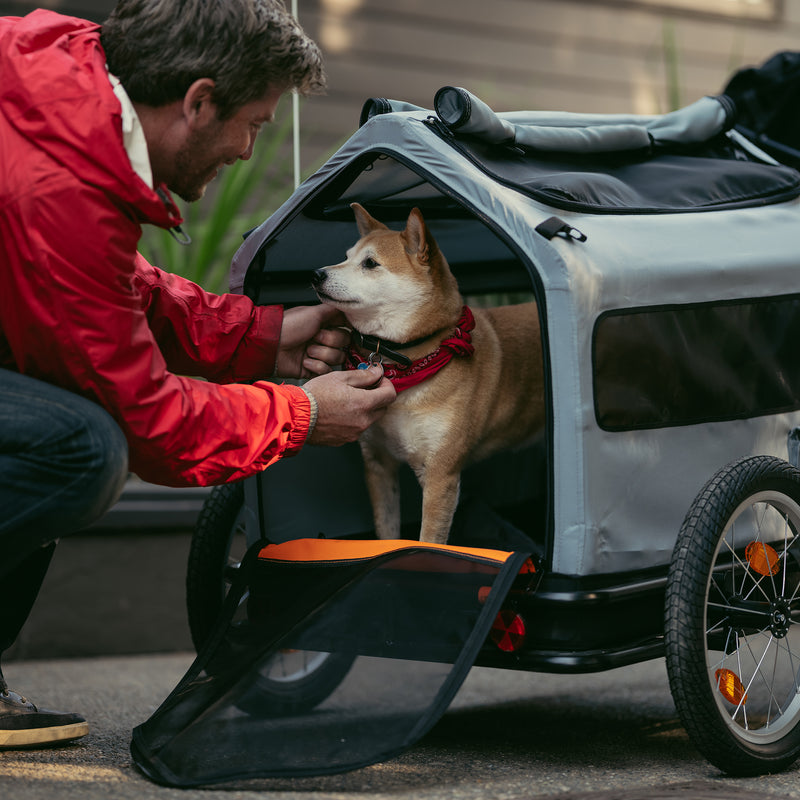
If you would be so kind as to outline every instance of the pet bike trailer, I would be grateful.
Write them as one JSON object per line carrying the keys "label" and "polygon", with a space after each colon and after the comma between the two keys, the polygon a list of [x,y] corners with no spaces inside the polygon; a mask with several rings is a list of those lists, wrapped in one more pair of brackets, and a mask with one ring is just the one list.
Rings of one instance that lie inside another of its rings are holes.
{"label": "pet bike trailer", "polygon": [[[309,276],[318,267],[338,262],[358,236],[349,203],[357,201],[390,227],[402,227],[412,206],[420,208],[470,304],[537,301],[544,349],[546,427],[540,442],[472,466],[463,474],[461,499],[449,545],[533,555],[537,581],[517,578],[501,603],[501,569],[484,607],[495,621],[459,609],[481,646],[449,653],[458,682],[465,659],[482,666],[568,673],[598,671],[666,656],[672,696],[693,744],[716,766],[731,774],[757,774],[787,768],[800,755],[800,472],[796,467],[800,425],[800,247],[800,173],[766,154],[735,129],[736,101],[730,96],[709,97],[671,114],[653,117],[532,112],[495,113],[463,88],[439,90],[430,110],[382,99],[367,102],[359,129],[276,213],[248,235],[232,263],[232,288],[260,303],[314,303]],[[209,740],[227,766],[205,764],[201,780],[247,773],[235,754],[254,692],[267,707],[289,693],[301,708],[298,731],[325,720],[339,688],[348,685],[340,649],[360,659],[378,657],[388,684],[407,661],[440,664],[428,645],[430,631],[453,624],[449,598],[461,590],[462,573],[438,567],[418,618],[421,638],[391,664],[393,653],[358,641],[358,630],[372,623],[371,606],[331,626],[327,638],[313,614],[318,597],[277,569],[238,565],[244,549],[299,539],[370,540],[372,525],[358,446],[309,449],[252,479],[214,490],[197,525],[188,570],[188,604],[192,631],[202,655],[186,681],[137,735],[137,763],[156,773],[146,755],[197,734],[198,758]],[[386,563],[387,591],[403,610],[413,602],[418,577]],[[417,536],[420,492],[410,472],[403,484],[403,538]],[[282,711],[256,735],[263,752],[279,745],[293,721]],[[247,604],[229,594],[227,616],[219,617],[227,584],[249,580]],[[373,758],[411,743],[427,723],[374,749]],[[320,591],[334,599],[360,593],[357,585],[319,582]],[[363,680],[367,703],[384,707],[382,680]],[[258,619],[240,632],[228,618],[252,603]],[[344,759],[324,750],[317,772],[345,768]],[[263,681],[270,658],[286,661],[279,680]],[[280,595],[288,583],[290,603],[260,601],[263,593]],[[436,700],[439,714],[454,688],[448,684]],[[241,661],[229,655],[254,646],[251,631],[260,641]],[[385,624],[377,603],[375,625]]]}

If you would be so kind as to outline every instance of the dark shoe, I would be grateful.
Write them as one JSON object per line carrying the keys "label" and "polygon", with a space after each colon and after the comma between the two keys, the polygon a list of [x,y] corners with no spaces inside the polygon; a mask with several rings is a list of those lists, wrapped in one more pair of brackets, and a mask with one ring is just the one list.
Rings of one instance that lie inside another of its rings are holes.
{"label": "dark shoe", "polygon": [[0,691],[0,749],[12,749],[36,747],[68,742],[86,735],[90,729],[84,718],[74,713],[65,713],[39,708],[25,698],[5,688]]}

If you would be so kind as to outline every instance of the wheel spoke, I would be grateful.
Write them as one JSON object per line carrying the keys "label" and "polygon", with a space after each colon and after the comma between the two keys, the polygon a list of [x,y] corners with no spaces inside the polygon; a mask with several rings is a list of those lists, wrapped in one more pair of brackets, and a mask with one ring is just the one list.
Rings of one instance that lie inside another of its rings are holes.
{"label": "wheel spoke", "polygon": [[[774,652],[772,675],[770,685],[774,687],[777,683],[779,678],[778,673],[778,663],[780,652],[779,640],[776,640],[776,646]],[[772,702],[774,698],[771,692],[770,701],[767,713],[767,726],[769,726],[771,721],[770,712],[772,708]],[[780,704],[775,698],[776,717],[780,716],[782,710]]]}
{"label": "wheel spoke", "polygon": [[709,608],[718,608],[729,612],[738,614],[745,613],[763,617],[765,612],[754,609],[749,609],[736,605],[717,603],[710,602],[707,604]]}
{"label": "wheel spoke", "polygon": [[[774,577],[769,560],[766,549],[768,546],[765,541],[763,534],[763,527],[767,512],[773,507],[767,503],[763,503],[763,511],[761,515],[761,519],[757,521],[756,527],[758,532],[755,542],[761,545],[764,549],[764,554],[770,568],[764,574],[769,575],[774,593],[776,591],[775,586]],[[784,529],[785,527],[785,520],[784,518]]]}
{"label": "wheel spoke", "polygon": [[790,621],[790,631],[784,639],[778,641],[778,650],[784,650],[787,656],[789,665],[789,669],[793,677],[793,685],[796,693],[800,692],[800,668],[797,667],[794,653],[791,646],[791,628],[798,623],[794,621]]}
{"label": "wheel spoke", "polygon": [[[753,575],[750,564],[745,560],[742,559],[740,554],[735,550],[735,526],[731,526],[729,536],[724,539],[724,543],[731,555],[733,559],[730,570],[732,582],[735,588],[736,582],[735,567],[737,563],[742,570],[741,584],[735,593],[747,599],[757,590],[762,594],[765,600],[769,600],[769,596],[763,588],[761,584],[763,576],[757,579]],[[747,593],[744,591],[749,578],[753,585]]]}
{"label": "wheel spoke", "polygon": [[747,648],[751,656],[756,663],[752,674],[746,687],[747,692],[750,690],[758,677],[764,685],[769,699],[768,708],[770,707],[774,698],[773,684],[769,682],[763,673],[762,666],[772,643],[774,639],[770,636],[760,657],[756,657],[751,646],[750,640],[746,637]]}
{"label": "wheel spoke", "polygon": [[[747,696],[747,687],[744,687],[741,699],[732,715],[732,719],[736,719],[737,714],[741,709],[743,720],[744,729],[749,729],[749,725],[747,715],[747,709],[744,704],[744,702]],[[741,653],[740,638],[738,632],[735,637],[736,639],[736,650],[735,650],[738,674],[742,675]]]}
{"label": "wheel spoke", "polygon": [[783,551],[781,557],[782,561],[781,580],[781,595],[785,597],[788,577],[789,563],[789,550],[794,540],[794,533],[791,534],[791,543],[790,538],[791,528],[788,514],[784,514],[783,542]]}

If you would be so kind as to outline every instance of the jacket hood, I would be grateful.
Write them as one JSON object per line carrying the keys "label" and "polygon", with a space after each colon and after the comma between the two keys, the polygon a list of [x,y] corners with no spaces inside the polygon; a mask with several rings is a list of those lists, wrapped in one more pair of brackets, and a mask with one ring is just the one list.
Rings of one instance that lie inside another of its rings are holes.
{"label": "jacket hood", "polygon": [[169,227],[182,221],[173,203],[167,203],[135,173],[123,145],[121,108],[110,83],[99,35],[101,26],[91,22],[39,9],[22,18],[10,17],[0,19],[0,74],[0,116],[31,147],[39,150],[60,165],[66,165],[85,182],[95,185],[134,209],[139,221]]}

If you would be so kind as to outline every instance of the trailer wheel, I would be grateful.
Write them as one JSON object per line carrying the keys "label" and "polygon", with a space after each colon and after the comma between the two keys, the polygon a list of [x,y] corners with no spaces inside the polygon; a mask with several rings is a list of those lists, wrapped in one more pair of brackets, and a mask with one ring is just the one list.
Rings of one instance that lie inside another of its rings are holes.
{"label": "trailer wheel", "polygon": [[[196,650],[200,651],[216,624],[223,607],[225,597],[247,548],[244,520],[244,490],[241,482],[217,486],[211,491],[198,516],[191,542],[187,570],[186,587],[187,611],[192,640]],[[262,669],[246,699],[248,710],[275,713],[298,713],[312,708],[324,700],[342,681],[351,667],[353,658],[344,654],[293,650],[279,652]]]}
{"label": "trailer wheel", "polygon": [[800,754],[800,471],[784,461],[770,456],[756,456],[736,461],[716,474],[701,491],[687,513],[674,550],[667,583],[665,628],[667,668],[672,695],[682,722],[693,744],[711,763],[730,775],[757,775],[787,769]]}
{"label": "trailer wheel", "polygon": [[199,651],[209,636],[222,609],[224,600],[240,562],[246,550],[245,530],[243,525],[244,489],[240,482],[213,487],[199,514],[192,536],[187,567],[186,586],[187,609],[190,632],[194,646]]}

